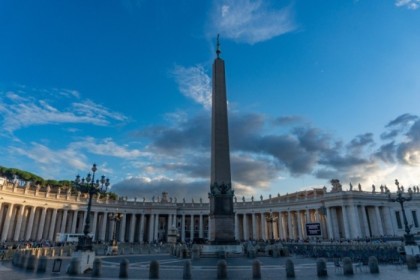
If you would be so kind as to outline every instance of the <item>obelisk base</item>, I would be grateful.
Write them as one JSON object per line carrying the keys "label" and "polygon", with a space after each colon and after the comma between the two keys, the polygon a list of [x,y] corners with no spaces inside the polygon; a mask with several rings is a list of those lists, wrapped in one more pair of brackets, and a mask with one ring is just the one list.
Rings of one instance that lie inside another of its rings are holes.
{"label": "obelisk base", "polygon": [[210,243],[216,245],[220,245],[239,244],[235,241],[234,222],[234,215],[211,215],[210,218]]}

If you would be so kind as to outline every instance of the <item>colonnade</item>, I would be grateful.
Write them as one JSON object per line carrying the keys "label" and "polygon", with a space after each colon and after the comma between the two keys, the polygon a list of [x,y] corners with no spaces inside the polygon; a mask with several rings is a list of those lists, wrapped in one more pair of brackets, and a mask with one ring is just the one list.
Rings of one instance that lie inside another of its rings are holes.
{"label": "colonnade", "polygon": [[[322,192],[311,197],[307,195],[301,197],[298,192],[294,197],[288,196],[275,198],[267,200],[234,202],[235,228],[235,236],[237,240],[258,240],[281,239],[304,240],[309,238],[328,239],[352,239],[377,236],[394,235],[402,235],[404,231],[403,220],[399,205],[388,201],[387,197],[381,194],[374,194],[362,192]],[[209,231],[209,209],[207,203],[175,203],[164,201],[142,202],[122,200],[112,201],[95,199],[92,205],[90,229],[95,241],[110,241],[113,237],[114,231],[117,239],[122,242],[141,242],[166,241],[169,230],[173,227],[177,228],[180,241],[189,241],[195,238],[207,239]],[[80,193],[77,197],[52,195],[38,191],[33,192],[3,186],[0,190],[0,241],[39,241],[44,240],[55,241],[57,233],[82,233],[86,216],[86,202],[80,199]],[[413,225],[412,232],[420,232],[417,214],[420,210],[420,195],[415,194],[412,201],[406,204],[406,211],[408,222]],[[307,224],[314,223],[319,225],[319,235],[311,236],[306,229]],[[122,213],[122,218],[119,222],[109,219],[109,213]]]}

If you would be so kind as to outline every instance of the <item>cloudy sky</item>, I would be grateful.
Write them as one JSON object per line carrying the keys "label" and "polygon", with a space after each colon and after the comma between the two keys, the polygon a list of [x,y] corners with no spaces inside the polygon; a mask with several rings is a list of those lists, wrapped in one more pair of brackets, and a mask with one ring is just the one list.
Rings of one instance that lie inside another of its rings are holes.
{"label": "cloudy sky", "polygon": [[393,189],[396,177],[405,186],[420,184],[420,31],[420,0],[327,0],[323,1],[293,0],[264,1],[260,0],[210,1],[181,0],[59,1],[34,1],[2,0],[0,6],[0,165],[29,171],[48,179],[73,179],[76,174],[86,175],[94,161],[98,166],[98,175],[107,175],[113,183],[112,190],[123,196],[152,198],[164,191],[179,199],[206,198],[209,189],[210,151],[211,65],[215,57],[215,37],[220,33],[222,56],[226,65],[233,188],[238,196],[282,194],[329,185],[329,179],[339,179],[346,190],[350,182],[370,191],[372,185],[384,184]]}

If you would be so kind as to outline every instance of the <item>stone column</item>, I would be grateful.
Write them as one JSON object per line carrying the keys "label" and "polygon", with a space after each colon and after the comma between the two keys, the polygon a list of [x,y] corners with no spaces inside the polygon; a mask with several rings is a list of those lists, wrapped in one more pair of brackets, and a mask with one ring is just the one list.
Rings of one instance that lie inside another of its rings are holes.
{"label": "stone column", "polygon": [[144,220],[145,216],[142,212],[140,220],[139,242],[142,244],[144,241]]}
{"label": "stone column", "polygon": [[302,227],[301,212],[299,211],[295,212],[297,213],[297,222],[298,236],[300,240],[303,240]]}
{"label": "stone column", "polygon": [[194,216],[195,215],[191,214],[190,219],[190,242],[192,242],[194,237]]}
{"label": "stone column", "polygon": [[254,213],[252,213],[252,238],[253,240],[257,240],[258,239],[257,232],[256,218],[256,214]]}
{"label": "stone column", "polygon": [[67,218],[68,214],[68,210],[66,209],[64,209],[63,212],[62,220],[61,222],[60,231],[61,233],[65,233],[66,231]]}
{"label": "stone column", "polygon": [[369,225],[368,223],[366,211],[367,209],[362,204],[361,208],[362,212],[362,216],[363,220],[365,237],[370,237]]}
{"label": "stone column", "polygon": [[31,235],[33,227],[34,219],[35,215],[36,207],[32,207],[31,210],[28,223],[27,226],[28,224],[26,231],[25,240],[27,240],[31,239]]}
{"label": "stone column", "polygon": [[58,209],[53,209],[52,217],[51,220],[50,229],[48,235],[48,239],[51,241],[55,241],[55,227],[57,219],[57,215]]}
{"label": "stone column", "polygon": [[70,233],[76,233],[76,228],[78,215],[78,211],[74,210],[73,212],[72,223],[70,231]]}
{"label": "stone column", "polygon": [[134,242],[134,237],[136,221],[136,215],[133,213],[131,217],[130,223],[129,234],[129,242],[132,243]]}
{"label": "stone column", "polygon": [[[185,242],[185,214],[182,214],[181,229],[181,241],[184,242]],[[209,231],[210,233],[210,230]]]}
{"label": "stone column", "polygon": [[347,210],[345,205],[342,205],[343,225],[344,223],[344,234],[345,234],[344,238],[348,239],[353,238],[350,235],[349,225],[349,221],[347,213]]}
{"label": "stone column", "polygon": [[208,232],[207,236],[209,237],[207,237],[210,241],[211,235],[211,227],[210,218],[211,217],[207,216],[208,224]]}
{"label": "stone column", "polygon": [[101,229],[99,233],[99,236],[97,240],[105,241],[106,235],[106,228],[108,220],[108,213],[106,212],[104,212],[102,216],[101,223]]}
{"label": "stone column", "polygon": [[315,212],[314,216],[315,218],[315,222],[321,222],[320,214],[318,209],[316,209]]}
{"label": "stone column", "polygon": [[204,215],[200,214],[199,219],[199,238],[203,238],[203,216]]}
{"label": "stone column", "polygon": [[387,207],[388,217],[387,221],[388,219],[390,224],[391,230],[391,234],[393,235],[397,234],[395,232],[395,230],[394,222],[392,214],[393,212],[391,207]]}
{"label": "stone column", "polygon": [[243,229],[244,239],[245,241],[249,240],[249,229],[248,224],[247,215],[245,212],[243,215]]}
{"label": "stone column", "polygon": [[279,240],[284,239],[284,234],[283,230],[284,228],[283,221],[283,216],[281,211],[279,211],[278,214],[278,238],[281,239]]}
{"label": "stone column", "polygon": [[282,225],[283,239],[287,240],[288,236],[288,226],[287,215],[286,217],[287,213],[288,212],[282,212]]}
{"label": "stone column", "polygon": [[8,235],[10,224],[12,217],[13,211],[13,204],[9,204],[8,209],[6,213],[5,219],[4,222],[4,227],[2,231],[1,237],[1,241],[5,241],[8,239]]}
{"label": "stone column", "polygon": [[91,225],[91,233],[94,235],[93,240],[96,241],[98,240],[97,233],[96,235],[97,231],[97,227],[98,213],[96,210],[93,214],[93,219]]}
{"label": "stone column", "polygon": [[150,244],[153,240],[153,236],[154,224],[155,219],[154,218],[154,214],[150,214],[149,223],[148,229],[149,229],[148,237],[148,241]]}
{"label": "stone column", "polygon": [[24,214],[25,207],[26,206],[22,205],[21,206],[17,215],[18,215],[16,226],[15,230],[14,235],[13,241],[19,241],[20,239],[20,234],[22,223],[23,218]]}
{"label": "stone column", "polygon": [[38,229],[37,238],[36,238],[38,241],[42,239],[42,237],[44,230],[46,216],[47,208],[42,208],[41,216],[40,221],[40,223]]}
{"label": "stone column", "polygon": [[328,234],[328,238],[330,239],[334,239],[333,228],[334,225],[333,224],[332,214],[330,208],[331,207],[326,207],[327,220],[328,220],[327,224]]}
{"label": "stone column", "polygon": [[307,239],[308,235],[307,237],[306,230],[306,226],[305,226],[308,221],[308,209],[306,209],[301,212],[301,230],[303,238],[303,239]]}
{"label": "stone column", "polygon": [[86,223],[87,211],[82,211],[83,214],[82,223],[81,231],[83,232],[84,228]]}
{"label": "stone column", "polygon": [[127,219],[127,214],[123,214],[121,219],[120,222],[119,234],[118,238],[119,242],[125,242],[126,225]]}
{"label": "stone column", "polygon": [[358,207],[357,205],[353,205],[352,207],[353,211],[353,223],[351,228],[353,229],[353,238],[357,238],[362,236],[361,232],[361,228],[360,219],[358,211]]}
{"label": "stone column", "polygon": [[235,220],[235,240],[239,240],[240,239],[239,236],[239,230],[238,219],[238,215],[239,214],[235,213],[234,222]]}
{"label": "stone column", "polygon": [[291,211],[286,212],[288,213],[288,220],[287,224],[288,223],[289,239],[295,239],[293,231],[292,222]]}
{"label": "stone column", "polygon": [[379,235],[383,236],[384,234],[382,223],[382,221],[379,210],[379,206],[375,206],[375,212],[376,218],[376,222],[379,234]]}
{"label": "stone column", "polygon": [[169,214],[168,217],[168,229],[170,229],[172,227],[173,223],[173,218],[172,214]]}
{"label": "stone column", "polygon": [[157,214],[159,213],[155,214],[155,220],[154,227],[155,225],[154,234],[154,239],[157,243],[159,239],[159,237],[158,239],[159,225],[159,214]]}
{"label": "stone column", "polygon": [[[0,218],[1,216],[2,218],[3,216],[3,208],[2,207],[3,203],[1,201],[0,204]],[[2,222],[1,217],[0,219],[0,226],[2,226]],[[1,238],[1,231],[0,233],[0,240]],[[1,186],[0,189],[1,191]]]}
{"label": "stone column", "polygon": [[265,213],[261,212],[260,214],[261,218],[261,222],[262,232],[261,231],[262,238],[263,240],[267,240],[269,239],[268,236],[267,221],[265,215]]}

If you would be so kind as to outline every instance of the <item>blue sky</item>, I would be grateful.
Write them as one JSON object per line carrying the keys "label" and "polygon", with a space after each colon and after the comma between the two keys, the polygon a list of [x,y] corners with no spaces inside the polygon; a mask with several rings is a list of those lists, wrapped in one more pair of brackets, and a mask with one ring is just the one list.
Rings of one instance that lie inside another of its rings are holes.
{"label": "blue sky", "polygon": [[152,198],[164,191],[179,198],[207,198],[210,168],[210,119],[211,67],[215,54],[215,36],[220,33],[222,56],[226,64],[233,188],[238,196],[268,196],[328,185],[329,179],[338,178],[346,190],[350,182],[370,191],[372,185],[386,185],[392,189],[395,177],[405,186],[419,185],[420,145],[420,120],[418,110],[420,102],[420,0],[264,1],[123,0],[119,1],[6,1],[0,1],[0,165],[29,171],[48,179],[73,179],[76,174],[86,175],[94,161],[98,166],[98,174],[110,177],[113,190],[123,196]]}

